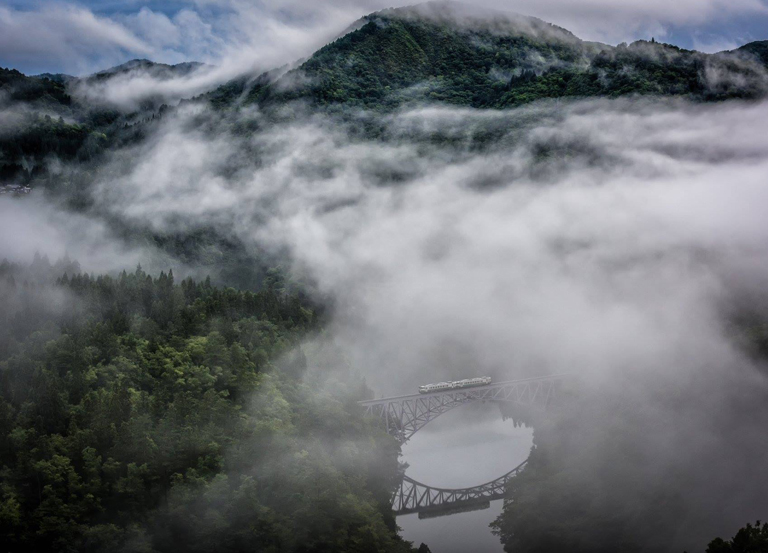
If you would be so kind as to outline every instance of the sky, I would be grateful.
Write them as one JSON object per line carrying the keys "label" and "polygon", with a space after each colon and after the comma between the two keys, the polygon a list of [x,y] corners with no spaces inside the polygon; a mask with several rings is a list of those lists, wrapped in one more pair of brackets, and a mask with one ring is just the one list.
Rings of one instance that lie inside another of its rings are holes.
{"label": "sky", "polygon": [[[197,61],[235,68],[239,71],[268,69],[308,56],[318,47],[330,41],[361,16],[388,7],[414,4],[414,0],[326,0],[314,2],[290,0],[85,0],[77,2],[53,0],[0,0],[0,66],[16,68],[27,74],[54,72],[83,75],[140,57],[166,63]],[[768,39],[768,0],[621,0],[474,0],[471,5],[532,15],[567,28],[583,39],[612,43],[653,38],[681,46],[710,52],[734,48],[750,41]]]}

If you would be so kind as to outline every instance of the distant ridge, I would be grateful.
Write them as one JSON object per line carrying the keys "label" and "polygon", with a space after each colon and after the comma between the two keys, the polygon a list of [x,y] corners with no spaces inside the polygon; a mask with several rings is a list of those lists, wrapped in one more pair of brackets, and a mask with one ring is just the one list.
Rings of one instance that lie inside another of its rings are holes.
{"label": "distant ridge", "polygon": [[116,76],[134,73],[146,72],[144,73],[155,78],[167,79],[185,76],[201,68],[208,67],[206,64],[198,62],[185,62],[173,65],[158,63],[145,59],[134,59],[117,66],[101,71],[100,71],[83,79],[87,81],[95,81],[108,79]]}
{"label": "distant ridge", "polygon": [[242,78],[237,85],[227,84],[210,95],[219,107],[242,101],[268,107],[300,100],[335,109],[345,106],[389,111],[407,103],[436,102],[480,108],[503,109],[547,98],[614,97],[630,95],[684,96],[701,101],[762,97],[768,89],[767,50],[760,42],[744,46],[741,51],[709,55],[650,40],[615,46],[583,41],[567,30],[533,17],[513,13],[474,8],[461,3],[441,1],[379,11],[359,19],[334,41],[320,49],[299,66],[284,73],[264,74],[254,81]]}
{"label": "distant ridge", "polygon": [[378,17],[387,17],[418,20],[429,20],[439,24],[450,24],[469,29],[489,31],[507,35],[517,33],[533,35],[545,35],[550,39],[557,39],[569,41],[581,41],[575,35],[568,30],[532,16],[525,15],[510,11],[471,6],[465,3],[449,0],[434,0],[429,2],[398,8],[390,8],[365,16],[364,20],[372,20]]}
{"label": "distant ridge", "polygon": [[742,53],[747,53],[756,57],[759,61],[768,66],[768,40],[761,41],[757,41],[751,42],[742,46],[733,52]]}

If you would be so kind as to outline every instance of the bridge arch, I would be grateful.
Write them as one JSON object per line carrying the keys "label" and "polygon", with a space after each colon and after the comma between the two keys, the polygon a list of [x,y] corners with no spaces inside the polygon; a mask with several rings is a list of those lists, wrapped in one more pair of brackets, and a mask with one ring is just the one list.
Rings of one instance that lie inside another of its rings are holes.
{"label": "bridge arch", "polygon": [[[456,390],[454,389],[424,394],[414,394],[359,402],[365,409],[366,414],[380,419],[388,432],[402,443],[407,442],[415,433],[437,417],[459,406],[478,401],[507,402],[546,408],[555,397],[561,382],[568,374],[555,375],[494,383],[488,385]],[[527,460],[509,472],[489,482],[468,488],[438,488],[424,484],[404,475],[402,482],[392,497],[392,507],[396,515],[419,513],[420,517],[441,514],[463,509],[484,508],[490,501],[503,498],[508,481],[520,474],[527,464]]]}
{"label": "bridge arch", "polygon": [[560,382],[567,375],[553,375],[541,377],[493,383],[488,385],[462,389],[454,389],[424,394],[416,394],[358,402],[366,409],[366,414],[380,419],[388,432],[402,443],[407,442],[415,433],[437,417],[459,406],[478,401],[506,402],[547,407],[556,394]]}

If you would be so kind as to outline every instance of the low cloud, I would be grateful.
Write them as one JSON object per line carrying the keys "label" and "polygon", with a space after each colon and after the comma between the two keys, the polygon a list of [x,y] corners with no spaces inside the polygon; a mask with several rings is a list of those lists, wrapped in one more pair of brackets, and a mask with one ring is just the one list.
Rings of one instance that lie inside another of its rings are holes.
{"label": "low cloud", "polygon": [[139,264],[151,270],[166,270],[172,265],[183,269],[182,265],[150,245],[119,237],[103,219],[85,214],[75,214],[35,192],[18,200],[7,196],[0,198],[0,259],[23,265],[29,264],[34,253],[47,257],[53,262],[67,256],[79,262],[82,269],[87,272],[113,272],[125,269],[132,270]]}
{"label": "low cloud", "polygon": [[[223,113],[190,103],[165,114],[145,142],[116,154],[95,172],[88,221],[104,220],[139,233],[186,237],[210,228],[250,250],[285,256],[291,272],[330,306],[328,332],[379,395],[408,393],[421,383],[483,375],[502,380],[570,371],[597,390],[621,390],[654,430],[637,436],[636,447],[651,458],[643,475],[663,475],[668,467],[699,464],[703,451],[724,453],[708,458],[708,465],[723,468],[738,459],[744,474],[757,474],[754,437],[764,431],[765,413],[742,409],[735,400],[744,389],[756,395],[766,390],[765,369],[739,349],[727,321],[742,308],[768,314],[768,234],[763,207],[768,204],[768,143],[766,102],[697,104],[680,99],[638,99],[541,102],[514,110],[498,111],[429,106],[387,114],[347,111],[345,119],[318,113],[299,103],[267,115],[252,107]],[[1,203],[5,236],[22,228],[16,254],[56,243],[73,257],[105,249],[103,267],[115,258],[133,259],[98,239],[99,233],[32,202]],[[685,542],[713,520],[708,507],[721,500],[725,484],[713,496],[701,484],[702,471],[690,471],[689,485],[698,491],[680,540]],[[751,519],[765,484],[755,480],[755,493],[729,495],[727,526]],[[14,220],[16,204],[31,212]]]}
{"label": "low cloud", "polygon": [[[736,356],[721,333],[719,302],[743,281],[762,281],[768,234],[760,207],[768,200],[763,184],[768,146],[762,134],[764,104],[692,105],[679,101],[640,100],[542,104],[505,113],[432,107],[407,111],[381,119],[387,141],[351,140],[346,127],[328,118],[295,116],[294,121],[243,138],[199,125],[191,132],[188,122],[205,114],[193,107],[171,122],[145,147],[129,154],[139,162],[127,173],[97,188],[96,202],[115,217],[162,232],[186,232],[205,224],[252,245],[291,251],[298,271],[309,271],[322,293],[338,298],[337,330],[355,352],[359,366],[372,367],[372,381],[390,393],[415,387],[416,383],[466,375],[468,359],[476,372],[513,377],[577,369],[598,375],[620,370],[661,370],[671,358],[691,350],[713,349],[709,355]],[[497,135],[483,147],[480,135],[489,128]],[[248,116],[265,124],[256,110]]]}
{"label": "low cloud", "polygon": [[[21,68],[29,72],[58,71],[82,74],[121,63],[131,58],[146,57],[158,62],[173,63],[194,60],[222,67],[221,79],[242,73],[264,71],[310,55],[315,49],[334,38],[357,19],[369,13],[390,7],[400,7],[416,3],[407,0],[385,3],[375,0],[331,0],[320,3],[265,1],[256,4],[242,0],[227,0],[223,2],[191,2],[167,13],[159,10],[159,5],[144,6],[136,11],[122,10],[111,13],[106,9],[96,13],[79,4],[43,1],[30,8],[0,7],[0,50],[2,63]],[[607,0],[583,0],[578,2],[517,0],[513,3],[497,0],[481,0],[471,5],[477,10],[492,9],[535,16],[564,27],[584,39],[615,43],[649,37],[665,38],[672,30],[687,31],[694,37],[700,35],[696,29],[746,16],[768,18],[768,8],[763,0],[687,0],[671,4],[660,0],[615,3]],[[711,36],[705,41],[696,39],[710,51],[717,44],[733,45],[723,37]]]}

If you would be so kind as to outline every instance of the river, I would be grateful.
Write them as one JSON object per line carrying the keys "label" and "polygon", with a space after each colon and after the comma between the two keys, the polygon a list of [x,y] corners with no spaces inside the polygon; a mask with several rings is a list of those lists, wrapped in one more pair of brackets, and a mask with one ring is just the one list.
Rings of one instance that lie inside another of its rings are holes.
{"label": "river", "polygon": [[[524,461],[528,456],[532,443],[532,430],[528,428],[515,428],[511,420],[502,420],[497,406],[490,404],[469,404],[444,414],[418,432],[403,448],[403,460],[410,464],[406,473],[413,479],[432,486],[450,488],[467,487],[484,483],[499,477]],[[503,501],[493,501],[489,509],[429,519],[419,519],[417,514],[398,517],[397,521],[403,537],[417,546],[424,541],[433,553],[464,553],[470,551],[481,553],[502,553],[503,549],[497,537],[492,534],[488,525],[501,513]]]}

